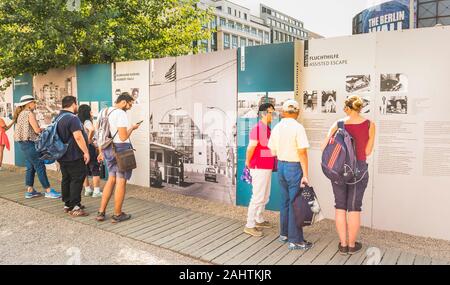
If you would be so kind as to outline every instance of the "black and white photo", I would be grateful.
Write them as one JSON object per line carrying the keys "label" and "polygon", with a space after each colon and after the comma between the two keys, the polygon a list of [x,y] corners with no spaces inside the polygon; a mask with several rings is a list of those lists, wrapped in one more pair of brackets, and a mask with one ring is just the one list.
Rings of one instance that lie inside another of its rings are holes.
{"label": "black and white photo", "polygon": [[316,91],[304,91],[303,98],[304,112],[317,112],[318,106],[318,92]]}
{"label": "black and white photo", "polygon": [[387,98],[386,103],[386,110],[385,114],[408,114],[408,100],[407,96],[391,96]]}
{"label": "black and white photo", "polygon": [[397,74],[381,74],[380,79],[380,91],[383,92],[407,92],[408,90],[408,78],[405,74],[399,73],[395,73]]}
{"label": "black and white photo", "polygon": [[330,91],[322,91],[321,105],[322,109],[322,113],[336,113],[336,100],[337,98],[336,93],[338,93],[334,90]]}
{"label": "black and white photo", "polygon": [[349,93],[359,92],[360,93],[370,92],[370,89],[371,79],[370,75],[350,75],[346,77],[346,91]]}

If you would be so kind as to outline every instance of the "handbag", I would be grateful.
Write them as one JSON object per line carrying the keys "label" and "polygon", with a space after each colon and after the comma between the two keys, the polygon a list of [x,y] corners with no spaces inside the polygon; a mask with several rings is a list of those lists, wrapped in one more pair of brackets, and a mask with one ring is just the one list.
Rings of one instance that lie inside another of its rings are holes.
{"label": "handbag", "polygon": [[124,151],[117,152],[115,144],[113,142],[112,146],[113,150],[113,153],[115,157],[118,169],[121,172],[125,172],[130,171],[137,168],[136,158],[134,153],[135,151],[131,145],[131,149],[122,150]]}
{"label": "handbag", "polygon": [[316,220],[315,219],[316,214],[320,212],[320,207],[317,202],[315,193],[313,187],[306,185],[305,187],[300,189],[300,190],[295,197],[292,203],[293,203],[294,213],[297,226],[301,227],[313,225]]}

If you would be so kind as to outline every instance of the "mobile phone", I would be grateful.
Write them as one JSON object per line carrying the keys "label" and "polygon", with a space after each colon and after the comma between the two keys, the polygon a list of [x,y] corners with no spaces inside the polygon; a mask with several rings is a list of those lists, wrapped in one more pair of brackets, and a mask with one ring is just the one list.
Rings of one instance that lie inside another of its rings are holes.
{"label": "mobile phone", "polygon": [[144,121],[143,120],[136,123],[139,125],[142,124]]}

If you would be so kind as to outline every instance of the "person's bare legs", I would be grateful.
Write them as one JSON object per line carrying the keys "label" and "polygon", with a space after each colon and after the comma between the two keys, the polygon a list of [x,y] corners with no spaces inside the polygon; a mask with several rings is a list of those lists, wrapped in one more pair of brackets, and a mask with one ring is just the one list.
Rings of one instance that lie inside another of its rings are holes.
{"label": "person's bare legs", "polygon": [[114,187],[116,183],[116,177],[114,176],[109,176],[104,188],[101,203],[101,205],[98,211],[102,213],[105,212],[107,206],[112,194]]}
{"label": "person's bare legs", "polygon": [[84,180],[83,186],[86,187],[90,186],[88,178],[86,176],[85,182]]}
{"label": "person's bare legs", "polygon": [[349,212],[348,218],[348,222],[349,242],[349,247],[354,247],[357,238],[360,230],[360,212]]}
{"label": "person's bare legs", "polygon": [[126,179],[122,178],[117,178],[115,193],[114,200],[115,201],[114,208],[114,215],[119,216],[122,212],[122,207],[125,196],[126,188],[126,183],[127,183]]}
{"label": "person's bare legs", "polygon": [[93,185],[94,189],[97,188],[101,187],[100,186],[100,178],[99,176],[95,176],[91,179],[93,179]]}
{"label": "person's bare legs", "polygon": [[346,210],[336,209],[335,212],[335,219],[336,229],[340,240],[341,246],[345,247],[345,246],[349,245],[347,243],[347,225]]}
{"label": "person's bare legs", "polygon": [[2,166],[3,160],[3,156],[5,147],[4,145],[0,145],[0,169]]}

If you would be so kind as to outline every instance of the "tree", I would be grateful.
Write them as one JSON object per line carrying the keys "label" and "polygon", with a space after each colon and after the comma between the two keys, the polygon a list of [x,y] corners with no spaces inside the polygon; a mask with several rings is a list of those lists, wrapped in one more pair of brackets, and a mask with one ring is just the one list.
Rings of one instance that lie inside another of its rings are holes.
{"label": "tree", "polygon": [[[210,37],[211,31],[207,27],[212,18],[211,10],[203,10],[196,7],[199,0],[63,0],[0,0],[0,78],[13,78],[22,73],[41,74],[52,68],[61,68],[82,64],[106,63],[174,56],[197,52],[198,48],[193,43]],[[79,8],[77,2],[82,2]]]}

